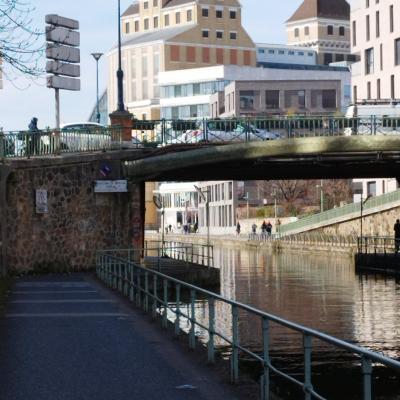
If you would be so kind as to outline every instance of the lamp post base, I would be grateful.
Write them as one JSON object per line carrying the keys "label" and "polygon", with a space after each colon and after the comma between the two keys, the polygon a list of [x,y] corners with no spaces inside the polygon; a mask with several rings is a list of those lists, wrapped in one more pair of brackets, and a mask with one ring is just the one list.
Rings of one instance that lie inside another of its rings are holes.
{"label": "lamp post base", "polygon": [[115,127],[117,126],[121,127],[122,131],[122,135],[121,139],[123,143],[131,143],[132,139],[132,119],[135,116],[128,111],[115,111],[109,115],[111,122],[111,126]]}

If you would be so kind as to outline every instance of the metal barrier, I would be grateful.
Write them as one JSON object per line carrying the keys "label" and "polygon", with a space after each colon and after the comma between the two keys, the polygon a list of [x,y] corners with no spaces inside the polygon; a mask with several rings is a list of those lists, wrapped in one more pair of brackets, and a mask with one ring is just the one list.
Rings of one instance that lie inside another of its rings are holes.
{"label": "metal barrier", "polygon": [[[291,232],[299,229],[303,229],[314,225],[324,223],[326,224],[330,221],[349,215],[355,214],[361,217],[361,203],[354,203],[335,208],[327,211],[302,218],[295,222],[293,222],[280,226],[280,235],[287,235]],[[364,215],[370,209],[392,203],[396,202],[400,202],[400,190],[399,190],[371,198],[363,205]]]}
{"label": "metal barrier", "polygon": [[[372,374],[375,362],[400,371],[400,362],[385,356],[351,344],[328,335],[264,312],[250,306],[237,302],[155,271],[144,268],[126,258],[122,258],[119,250],[97,251],[96,264],[97,276],[110,287],[117,290],[148,312],[155,318],[161,313],[162,325],[166,329],[168,325],[168,312],[175,314],[174,322],[174,332],[177,337],[181,332],[181,319],[185,320],[190,326],[188,337],[190,349],[196,348],[196,326],[208,332],[207,350],[209,363],[214,363],[216,350],[215,341],[217,336],[230,345],[232,350],[230,358],[231,380],[234,384],[239,380],[239,352],[246,355],[259,362],[263,370],[261,382],[261,400],[271,400],[270,380],[271,372],[304,390],[304,400],[319,399],[326,399],[313,389],[312,361],[313,340],[318,340],[329,344],[337,348],[358,356],[363,379],[363,400],[372,400]],[[304,380],[295,377],[284,372],[273,365],[270,356],[270,333],[271,323],[287,328],[302,335],[303,340]],[[262,338],[263,348],[260,355],[239,341],[239,313],[246,313],[253,317],[258,319],[262,329]],[[227,316],[217,314],[216,302],[220,302],[229,307],[232,319],[229,336],[217,330],[216,321]],[[208,323],[203,323],[196,319],[195,308],[195,301],[200,296],[208,300]],[[186,313],[181,301],[181,295],[183,288],[190,292],[190,307]]]}
{"label": "metal barrier", "polygon": [[327,235],[320,233],[303,233],[299,234],[285,236],[279,239],[282,241],[293,244],[312,245],[326,245],[340,247],[357,247],[357,235],[349,235],[345,236],[337,235]]}
{"label": "metal barrier", "polygon": [[164,241],[164,246],[162,241],[151,240],[153,241],[145,241],[144,256],[148,256],[157,249],[159,249],[158,254],[162,256],[164,255],[170,258],[200,265],[211,267],[213,266],[214,254],[214,246],[210,245],[194,244],[176,241]]}
{"label": "metal barrier", "polygon": [[118,127],[101,127],[101,128],[73,130],[41,130],[34,132],[29,131],[11,132],[6,132],[0,131],[0,159],[9,158],[44,156],[49,155],[58,155],[62,153],[75,153],[112,150],[121,148],[122,142],[122,130]]}
{"label": "metal barrier", "polygon": [[358,252],[360,254],[384,254],[388,253],[393,254],[398,252],[400,245],[400,239],[395,239],[394,237],[364,236],[357,238]]}
{"label": "metal barrier", "polygon": [[263,140],[269,140],[305,137],[366,135],[398,135],[400,131],[400,118],[378,117],[374,116],[359,118],[351,118],[331,116],[316,116],[302,117],[297,116],[293,117],[252,118],[238,119],[190,119],[186,120],[174,119],[166,119],[146,121],[133,120],[132,133],[138,142],[162,145],[245,142]]}

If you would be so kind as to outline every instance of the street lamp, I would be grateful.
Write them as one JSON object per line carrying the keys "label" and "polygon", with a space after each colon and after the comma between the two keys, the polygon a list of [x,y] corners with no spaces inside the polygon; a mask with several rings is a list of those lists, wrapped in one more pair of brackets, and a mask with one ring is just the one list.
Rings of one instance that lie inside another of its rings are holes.
{"label": "street lamp", "polygon": [[366,199],[363,199],[362,194],[361,195],[360,214],[360,232],[361,248],[362,250],[363,234],[363,211],[365,203],[373,196],[370,194],[367,195]]}
{"label": "street lamp", "polygon": [[276,188],[273,188],[273,193],[272,191],[271,195],[274,199],[274,215],[275,223],[276,225],[277,213],[277,193]]}
{"label": "street lamp", "polygon": [[249,218],[249,192],[246,192],[246,196],[242,197],[243,200],[246,200],[246,205],[247,221]]}
{"label": "street lamp", "polygon": [[103,53],[93,53],[90,55],[92,55],[96,62],[96,107],[97,113],[96,117],[97,123],[100,123],[100,119],[99,100],[99,68],[98,66],[100,58],[103,56]]}
{"label": "street lamp", "polygon": [[317,188],[320,188],[320,212],[322,213],[324,210],[324,201],[323,184],[323,180],[321,180],[320,183],[320,185],[316,185]]}
{"label": "street lamp", "polygon": [[124,74],[122,68],[122,60],[121,37],[121,13],[120,0],[118,0],[118,59],[117,82],[118,104],[117,111],[121,112],[125,111],[125,109],[123,97],[123,78]]}
{"label": "street lamp", "polygon": [[164,252],[164,248],[165,240],[164,236],[165,226],[165,213],[164,202],[161,196],[153,196],[153,202],[157,208],[157,209],[161,210],[162,222],[162,239],[161,254],[163,257]]}
{"label": "street lamp", "polygon": [[205,215],[207,231],[207,262],[209,266],[210,260],[210,239],[209,208],[209,195],[210,191],[208,190],[202,190],[198,187],[195,184],[194,187],[198,193],[201,199],[202,198],[204,202],[205,200]]}

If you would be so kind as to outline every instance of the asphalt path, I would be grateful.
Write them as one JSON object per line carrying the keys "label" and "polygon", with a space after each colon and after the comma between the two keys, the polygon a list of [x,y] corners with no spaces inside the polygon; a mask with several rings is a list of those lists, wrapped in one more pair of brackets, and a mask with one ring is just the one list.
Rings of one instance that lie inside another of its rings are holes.
{"label": "asphalt path", "polygon": [[18,279],[12,290],[5,316],[0,319],[0,400],[167,400],[216,400],[226,399],[239,400],[233,388],[200,362],[195,362],[178,341],[173,341],[139,311],[134,309],[117,295],[86,275],[53,275]]}

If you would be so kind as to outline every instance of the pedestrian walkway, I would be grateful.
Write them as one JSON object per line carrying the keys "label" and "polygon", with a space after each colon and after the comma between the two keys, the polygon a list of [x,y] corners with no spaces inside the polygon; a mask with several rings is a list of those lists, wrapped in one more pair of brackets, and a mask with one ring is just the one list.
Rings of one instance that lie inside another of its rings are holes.
{"label": "pedestrian walkway", "polygon": [[0,319],[0,400],[184,400],[239,400],[232,386],[224,383],[221,378],[200,363],[193,362],[193,355],[186,353],[177,341],[172,341],[142,314],[88,276],[78,275],[56,275],[18,279],[12,291],[5,317]]}

